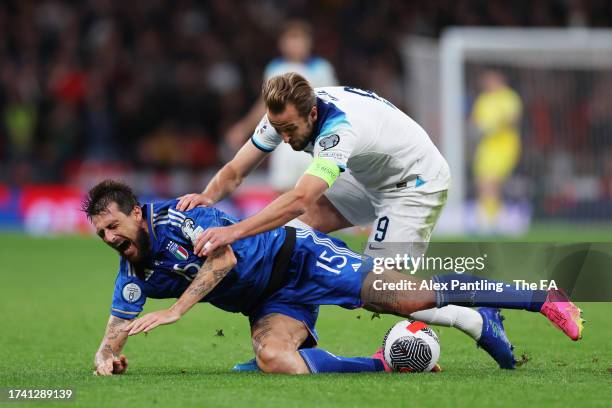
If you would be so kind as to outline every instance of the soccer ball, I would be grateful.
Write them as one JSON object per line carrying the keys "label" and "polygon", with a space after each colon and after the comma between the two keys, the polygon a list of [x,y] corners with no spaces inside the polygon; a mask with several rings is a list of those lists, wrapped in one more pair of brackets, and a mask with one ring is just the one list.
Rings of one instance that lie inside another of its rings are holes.
{"label": "soccer ball", "polygon": [[396,371],[403,372],[417,372],[430,371],[435,367],[440,355],[440,348],[438,338],[434,331],[423,322],[410,320],[404,320],[395,324],[386,334],[383,341],[383,349],[384,357],[388,365]]}

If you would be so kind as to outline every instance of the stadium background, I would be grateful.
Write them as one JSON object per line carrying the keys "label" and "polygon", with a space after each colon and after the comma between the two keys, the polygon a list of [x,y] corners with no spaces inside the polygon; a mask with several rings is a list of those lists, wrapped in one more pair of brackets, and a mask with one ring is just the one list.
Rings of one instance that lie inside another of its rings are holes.
{"label": "stadium background", "polygon": [[[44,1],[10,1],[0,4],[0,227],[43,233],[81,230],[88,227],[74,205],[81,193],[102,177],[117,177],[129,181],[143,198],[175,196],[201,190],[214,171],[233,154],[222,136],[248,109],[258,96],[264,65],[279,54],[275,43],[280,24],[288,18],[302,18],[314,25],[314,52],[333,63],[340,83],[375,90],[421,122],[440,146],[439,108],[422,102],[440,89],[435,77],[425,84],[425,95],[410,93],[421,84],[402,51],[408,45],[426,38],[433,42],[448,26],[549,27],[610,27],[612,7],[608,1],[477,1],[473,0],[420,2],[282,1],[239,2],[151,1],[123,2],[107,0],[82,2]],[[506,188],[505,196],[527,204],[536,221],[600,221],[611,219],[612,159],[610,144],[612,101],[610,70],[531,70],[500,66],[526,104],[522,120],[523,157]],[[274,195],[263,177],[251,177],[235,200],[224,202],[224,208],[240,217],[257,210]],[[477,90],[475,77],[483,65],[469,64],[465,74],[469,100],[465,101],[466,119]],[[474,143],[469,138],[467,154],[473,153]],[[473,196],[473,185],[468,182],[467,191]]]}
{"label": "stadium background", "polygon": [[[420,400],[462,406],[529,403],[606,405],[610,397],[609,305],[585,305],[592,335],[575,348],[536,317],[509,313],[508,325],[525,365],[516,373],[499,373],[487,358],[453,330],[436,330],[441,334],[444,376],[393,377],[384,382],[377,376],[325,376],[314,379],[227,375],[229,366],[251,356],[245,319],[204,307],[183,323],[145,338],[132,339],[127,347],[132,375],[104,382],[89,376],[89,365],[102,333],[116,266],[116,257],[91,236],[85,219],[78,209],[84,191],[102,178],[113,177],[129,181],[144,201],[202,190],[209,178],[232,154],[222,138],[227,128],[244,114],[258,96],[264,65],[277,54],[276,41],[279,26],[286,18],[302,18],[314,26],[314,52],[333,63],[340,83],[373,90],[418,119],[425,108],[409,96],[414,74],[401,49],[412,41],[437,41],[448,26],[593,28],[612,27],[612,2],[601,0],[482,1],[478,0],[398,1],[299,0],[279,1],[90,1],[4,1],[0,3],[0,248],[2,262],[0,309],[6,313],[0,358],[0,386],[76,387],[82,406],[105,406],[120,397],[132,406],[206,403],[221,406],[300,405],[308,400],[320,406],[401,405],[412,392],[422,396]],[[523,157],[504,194],[508,199],[529,203],[530,231],[514,239],[549,241],[612,241],[610,197],[612,193],[612,99],[610,70],[541,72],[536,74],[501,65],[511,84],[526,101],[522,125]],[[324,308],[319,326],[324,346],[335,353],[370,354],[396,318],[371,319],[368,314]],[[255,174],[234,199],[224,202],[221,207],[239,216],[252,213],[274,197],[263,174]],[[472,99],[465,102],[466,121],[476,88],[475,78],[482,66],[468,66],[466,81]],[[440,143],[435,114],[429,132]],[[147,311],[163,307],[164,302],[149,303]],[[474,194],[473,185],[468,185],[468,201]],[[474,392],[475,385],[492,393]],[[465,170],[470,184],[469,156]],[[354,247],[362,241],[348,237]],[[574,384],[572,392],[561,385]]]}

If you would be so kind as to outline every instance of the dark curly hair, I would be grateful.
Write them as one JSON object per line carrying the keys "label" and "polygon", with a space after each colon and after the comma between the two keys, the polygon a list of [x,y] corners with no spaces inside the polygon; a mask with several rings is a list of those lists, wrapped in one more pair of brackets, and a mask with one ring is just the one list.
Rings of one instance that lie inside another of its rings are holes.
{"label": "dark curly hair", "polygon": [[139,205],[137,198],[131,188],[125,183],[109,179],[99,183],[89,190],[81,205],[81,210],[85,212],[90,222],[93,217],[107,210],[108,206],[113,202],[117,204],[120,211],[127,215],[131,213],[134,208]]}

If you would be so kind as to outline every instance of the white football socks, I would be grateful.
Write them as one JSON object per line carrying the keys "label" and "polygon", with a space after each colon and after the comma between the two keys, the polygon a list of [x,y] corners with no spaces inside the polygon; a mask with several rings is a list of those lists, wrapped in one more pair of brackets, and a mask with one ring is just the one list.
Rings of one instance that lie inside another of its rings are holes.
{"label": "white football socks", "polygon": [[483,325],[483,320],[481,315],[475,310],[470,308],[453,305],[449,305],[441,308],[435,308],[419,311],[411,314],[411,318],[417,320],[433,325],[448,327],[454,327],[462,331],[477,341],[480,339]]}

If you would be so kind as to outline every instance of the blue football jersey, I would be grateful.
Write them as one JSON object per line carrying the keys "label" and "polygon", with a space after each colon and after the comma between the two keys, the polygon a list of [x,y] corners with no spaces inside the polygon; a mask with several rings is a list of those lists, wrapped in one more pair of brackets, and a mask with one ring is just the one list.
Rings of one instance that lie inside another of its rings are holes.
{"label": "blue football jersey", "polygon": [[[142,310],[147,298],[179,298],[196,275],[205,260],[193,254],[193,247],[198,235],[208,228],[231,225],[239,220],[213,208],[199,207],[183,212],[176,210],[177,199],[165,202],[150,203],[143,206],[143,214],[147,221],[151,246],[151,252],[141,267],[141,273],[137,273],[134,265],[121,257],[118,275],[116,279],[111,311],[112,315],[126,319],[135,318]],[[285,240],[285,228],[278,228],[273,230],[240,240],[231,245],[237,259],[237,264],[215,288],[200,301],[212,304],[226,311],[248,313],[253,310],[266,287],[272,270],[275,256]]]}

